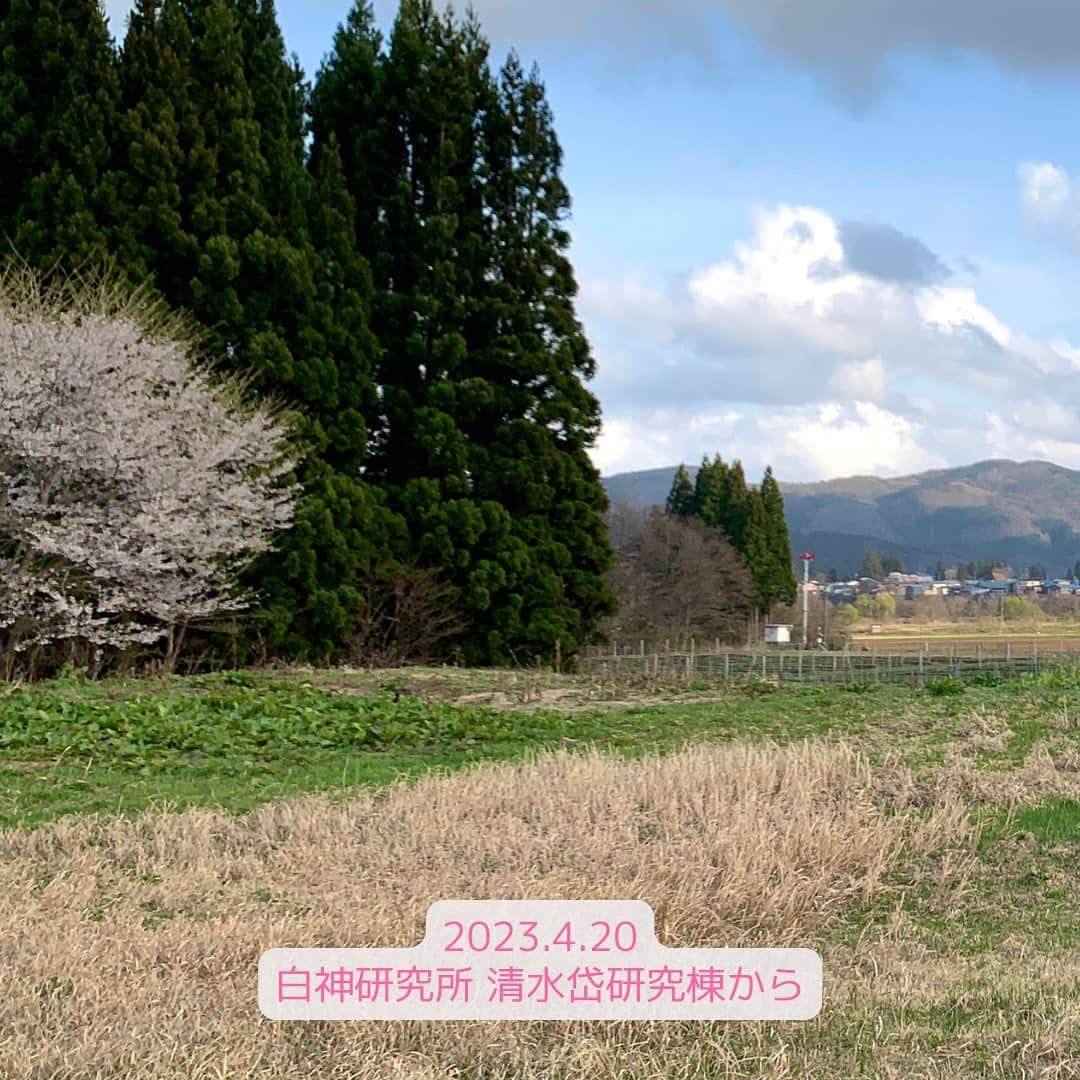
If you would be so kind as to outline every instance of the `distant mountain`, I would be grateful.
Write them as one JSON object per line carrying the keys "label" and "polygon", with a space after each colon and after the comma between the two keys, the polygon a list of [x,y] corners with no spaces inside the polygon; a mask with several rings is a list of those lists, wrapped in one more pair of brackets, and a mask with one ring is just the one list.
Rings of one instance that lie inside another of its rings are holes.
{"label": "distant mountain", "polygon": [[[794,551],[809,549],[816,553],[815,570],[854,573],[869,550],[902,557],[908,570],[931,570],[939,560],[949,566],[976,560],[1000,558],[1021,574],[1032,564],[1043,564],[1051,575],[1060,576],[1080,558],[1080,473],[1048,462],[993,460],[966,466],[892,478],[861,476],[814,483],[780,483]],[[670,467],[616,475],[603,480],[611,500],[643,505],[663,505],[677,469]]]}

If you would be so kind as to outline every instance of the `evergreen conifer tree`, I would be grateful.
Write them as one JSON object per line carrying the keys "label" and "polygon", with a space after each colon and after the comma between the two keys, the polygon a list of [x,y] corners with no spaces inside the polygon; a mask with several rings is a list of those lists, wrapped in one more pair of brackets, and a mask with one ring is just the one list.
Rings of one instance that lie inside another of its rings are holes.
{"label": "evergreen conifer tree", "polygon": [[314,155],[333,134],[341,146],[346,182],[357,206],[356,244],[370,259],[374,279],[373,322],[379,341],[380,420],[370,470],[407,522],[414,553],[423,564],[443,568],[457,592],[468,629],[460,642],[467,660],[485,661],[550,655],[556,646],[568,656],[613,606],[602,576],[612,559],[602,519],[607,500],[586,451],[598,429],[599,407],[582,383],[593,372],[588,346],[573,311],[574,282],[561,221],[569,202],[558,174],[561,157],[541,85],[512,59],[496,81],[488,69],[487,46],[475,21],[437,15],[430,0],[403,0],[384,54],[367,4],[358,5],[339,32],[313,92]]}
{"label": "evergreen conifer tree", "polygon": [[790,538],[785,516],[782,496],[771,467],[767,465],[760,488],[760,493],[766,521],[770,562],[769,606],[778,602],[791,603],[797,598],[798,587],[794,569]]}
{"label": "evergreen conifer tree", "polygon": [[[594,360],[573,306],[578,287],[566,251],[570,238],[564,227],[571,201],[560,174],[562,157],[545,91],[535,68],[526,76],[514,54],[501,69],[496,96],[486,100],[481,209],[490,230],[485,236],[477,227],[464,244],[465,264],[471,267],[473,296],[466,325],[468,348],[461,394],[455,409],[472,451],[469,465],[478,493],[510,511],[514,535],[530,551],[521,590],[524,600],[520,630],[506,640],[516,654],[547,655],[556,641],[565,655],[590,638],[600,618],[613,610],[613,599],[603,582],[613,557],[602,518],[608,501],[587,451],[599,432],[600,405],[584,384],[594,373]],[[471,21],[464,28],[467,41],[479,38],[479,28]]]}
{"label": "evergreen conifer tree", "polygon": [[375,348],[367,317],[369,280],[351,248],[352,204],[331,154],[313,176],[304,164],[303,92],[296,64],[286,59],[271,0],[139,0],[125,42],[121,67],[126,141],[126,202],[137,209],[117,234],[117,245],[135,278],[150,272],[168,302],[191,312],[206,328],[209,349],[227,369],[246,375],[254,392],[273,396],[293,411],[304,454],[300,477],[305,490],[293,527],[273,559],[266,559],[252,572],[266,599],[263,611],[266,642],[271,650],[322,658],[338,654],[361,611],[369,577],[381,571],[392,550],[393,525],[362,476],[368,450],[365,417],[378,407],[372,372]]}
{"label": "evergreen conifer tree", "polygon": [[735,459],[728,470],[727,479],[727,495],[725,516],[721,526],[730,538],[733,545],[748,558],[749,547],[746,534],[748,527],[751,501],[750,493],[741,461]]}
{"label": "evergreen conifer tree", "polygon": [[730,505],[730,477],[728,467],[717,454],[712,461],[705,456],[695,478],[693,502],[693,514],[707,527],[722,529],[730,540],[731,536],[729,529]]}
{"label": "evergreen conifer tree", "polygon": [[668,515],[683,518],[692,516],[694,512],[695,496],[695,489],[685,465],[680,464],[676,472],[666,503],[665,511]]}
{"label": "evergreen conifer tree", "polygon": [[12,251],[38,269],[47,270],[60,262],[68,268],[110,262],[109,228],[118,210],[117,176],[114,159],[114,135],[118,118],[119,92],[115,51],[97,0],[5,0],[0,5],[0,160],[3,173],[0,195],[0,258],[10,257]]}
{"label": "evergreen conifer tree", "polygon": [[769,523],[763,499],[758,489],[748,490],[744,504],[746,515],[743,536],[744,547],[741,553],[753,579],[752,603],[757,612],[767,612],[774,602],[774,562],[770,544]]}

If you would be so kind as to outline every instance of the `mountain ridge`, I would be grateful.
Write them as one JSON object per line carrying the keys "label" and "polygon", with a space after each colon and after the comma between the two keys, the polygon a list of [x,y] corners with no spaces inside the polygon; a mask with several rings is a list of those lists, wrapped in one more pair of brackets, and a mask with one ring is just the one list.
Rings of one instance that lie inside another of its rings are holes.
{"label": "mountain ridge", "polygon": [[[953,567],[958,562],[1000,558],[1023,574],[1030,565],[1041,564],[1053,575],[1061,574],[1080,557],[1080,472],[1049,461],[1035,459],[1021,462],[998,458],[895,477],[861,474],[817,482],[779,482],[794,550],[814,550],[818,568],[852,574],[869,550],[902,557],[909,570],[931,570],[939,561]],[[643,505],[663,505],[677,466],[613,475],[602,480],[611,500]]]}

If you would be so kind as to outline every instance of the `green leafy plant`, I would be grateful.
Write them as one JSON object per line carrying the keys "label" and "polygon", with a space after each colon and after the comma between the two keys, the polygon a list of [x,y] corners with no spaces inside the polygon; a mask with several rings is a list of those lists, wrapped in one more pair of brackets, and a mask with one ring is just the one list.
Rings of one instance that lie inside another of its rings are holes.
{"label": "green leafy plant", "polygon": [[931,695],[937,697],[955,696],[964,693],[966,689],[965,682],[951,675],[946,677],[928,682],[925,687],[925,691]]}

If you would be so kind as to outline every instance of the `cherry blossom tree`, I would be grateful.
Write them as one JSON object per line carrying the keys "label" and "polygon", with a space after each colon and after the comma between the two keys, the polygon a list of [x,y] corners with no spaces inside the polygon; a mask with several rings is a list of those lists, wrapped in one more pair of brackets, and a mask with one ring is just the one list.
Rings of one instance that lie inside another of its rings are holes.
{"label": "cherry blossom tree", "polygon": [[116,648],[164,643],[168,662],[175,654],[178,632],[189,624],[248,606],[253,598],[236,587],[237,574],[250,559],[270,548],[276,532],[291,523],[296,494],[288,429],[273,405],[247,403],[243,384],[214,376],[199,353],[199,338],[191,323],[155,302],[147,289],[131,291],[106,274],[41,278],[22,263],[0,270],[0,633],[10,656],[33,647],[82,642],[98,660]]}

